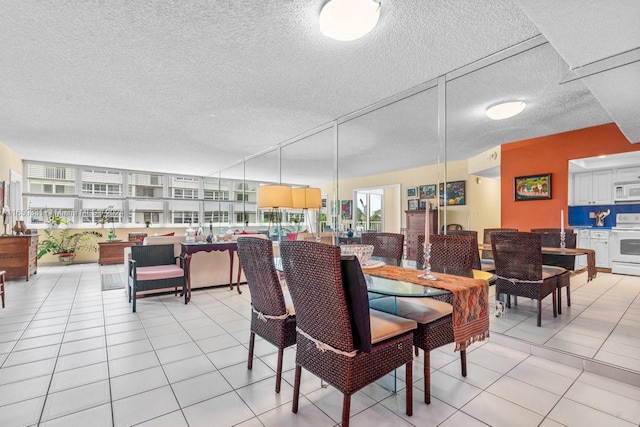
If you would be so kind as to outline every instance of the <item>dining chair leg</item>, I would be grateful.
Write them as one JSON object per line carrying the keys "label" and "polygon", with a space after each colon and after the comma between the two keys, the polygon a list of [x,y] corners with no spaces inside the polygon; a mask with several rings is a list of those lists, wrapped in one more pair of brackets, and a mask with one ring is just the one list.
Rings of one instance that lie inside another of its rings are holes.
{"label": "dining chair leg", "polygon": [[540,299],[538,299],[538,303],[537,320],[537,326],[540,327],[541,327],[541,320],[542,304],[542,300]]}
{"label": "dining chair leg", "polygon": [[343,397],[342,424],[341,422],[342,427],[348,427],[349,425],[350,404],[351,402],[351,395],[345,393]]}
{"label": "dining chair leg", "polygon": [[461,350],[460,352],[461,370],[462,376],[465,377],[467,376],[467,369],[466,354],[466,350]]}
{"label": "dining chair leg", "polygon": [[557,301],[557,292],[552,292],[553,313],[553,317],[556,318],[557,318],[558,311],[557,306],[558,308]]}
{"label": "dining chair leg", "polygon": [[282,374],[283,356],[284,348],[279,348],[278,355],[277,365],[276,382],[276,390],[275,388],[276,393],[279,393],[280,391],[281,380]]}
{"label": "dining chair leg", "polygon": [[511,295],[507,295],[507,308],[509,308],[510,310],[511,306]]}
{"label": "dining chair leg", "polygon": [[406,365],[406,379],[405,377],[406,383],[406,413],[408,416],[412,416],[413,402],[413,362],[411,359]]}
{"label": "dining chair leg", "polygon": [[566,286],[566,290],[567,306],[569,307],[571,306],[570,291],[570,286]]}
{"label": "dining chair leg", "polygon": [[299,397],[301,378],[301,367],[300,365],[296,365],[295,371],[294,384],[294,390],[292,406],[292,412],[297,414],[298,410]]}
{"label": "dining chair leg", "polygon": [[557,303],[558,305],[557,310],[558,314],[562,314],[561,305],[562,298],[561,295],[561,289],[559,286],[556,290],[557,296]]}
{"label": "dining chair leg", "polygon": [[416,346],[414,346],[414,352],[416,357],[419,356],[419,348]]}
{"label": "dining chair leg", "polygon": [[424,400],[426,404],[430,404],[430,352],[424,349]]}
{"label": "dining chair leg", "polygon": [[251,370],[252,369],[252,365],[254,350],[255,334],[252,330],[250,334],[249,351],[247,369]]}

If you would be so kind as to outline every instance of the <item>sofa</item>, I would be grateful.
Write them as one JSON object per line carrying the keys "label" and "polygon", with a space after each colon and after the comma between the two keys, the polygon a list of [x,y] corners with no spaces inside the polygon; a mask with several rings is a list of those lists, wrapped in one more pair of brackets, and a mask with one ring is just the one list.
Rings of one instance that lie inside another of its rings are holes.
{"label": "sofa", "polygon": [[[206,252],[202,251],[192,255],[190,266],[191,289],[224,285],[229,286],[230,262],[229,252],[225,251],[216,251]],[[181,252],[181,245],[185,240],[185,236],[148,236],[142,241],[142,245],[174,244],[174,253],[177,257]],[[124,265],[125,277],[127,276],[128,266],[128,261],[131,257],[131,248],[124,248]],[[237,279],[237,274],[239,263],[237,253],[234,253],[233,270],[233,278],[234,284]],[[235,240],[239,237],[246,236],[261,238],[267,238],[267,236],[260,234],[240,234],[229,236],[231,240]],[[243,272],[240,279],[241,282],[247,282]]]}

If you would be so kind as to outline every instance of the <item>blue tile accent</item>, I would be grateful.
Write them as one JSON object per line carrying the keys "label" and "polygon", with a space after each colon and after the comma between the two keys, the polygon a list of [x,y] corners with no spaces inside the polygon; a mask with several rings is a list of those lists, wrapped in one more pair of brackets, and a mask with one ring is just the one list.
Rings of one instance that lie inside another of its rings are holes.
{"label": "blue tile accent", "polygon": [[610,228],[616,225],[616,214],[621,213],[640,213],[640,204],[620,204],[618,205],[602,205],[580,206],[570,206],[569,209],[569,217],[568,215],[569,226],[577,227],[594,226],[596,225],[596,220],[588,217],[590,212],[598,212],[610,210],[610,214],[604,220],[604,228]]}

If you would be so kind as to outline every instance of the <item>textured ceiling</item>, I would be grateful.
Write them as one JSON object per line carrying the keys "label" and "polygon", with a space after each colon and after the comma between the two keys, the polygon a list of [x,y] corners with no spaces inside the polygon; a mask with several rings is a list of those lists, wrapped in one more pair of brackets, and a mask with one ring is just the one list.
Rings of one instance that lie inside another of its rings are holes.
{"label": "textured ceiling", "polygon": [[[383,5],[380,22],[373,32],[360,40],[344,44],[321,36],[317,21],[322,0],[241,1],[69,1],[3,0],[0,10],[0,139],[25,159],[198,175],[206,175],[337,119],[540,34],[540,30],[516,3],[502,0],[386,0]],[[560,50],[552,41],[447,83],[447,159],[467,158],[502,143],[616,121],[615,109],[603,107],[581,80],[559,85]],[[437,92],[434,88],[339,125],[341,178],[436,163],[442,156],[437,141]],[[315,134],[295,147],[282,148],[282,180],[292,182],[324,182],[333,175],[333,129]],[[526,112],[509,121],[492,122],[483,115],[487,105],[512,97],[528,101]],[[254,175],[278,176],[276,154],[268,153],[249,162]],[[584,60],[598,58],[610,43],[600,43]],[[626,1],[627,7],[638,9],[637,2]],[[594,2],[581,6],[587,11]]]}

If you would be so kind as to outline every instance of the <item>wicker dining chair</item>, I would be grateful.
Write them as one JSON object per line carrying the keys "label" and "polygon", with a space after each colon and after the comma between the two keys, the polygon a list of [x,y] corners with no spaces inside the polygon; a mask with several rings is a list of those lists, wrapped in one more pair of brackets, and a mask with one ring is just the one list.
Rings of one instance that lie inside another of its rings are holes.
{"label": "wicker dining chair", "polygon": [[377,257],[384,258],[389,261],[395,260],[396,264],[394,265],[401,265],[403,256],[404,234],[396,233],[376,232],[378,233],[362,233],[362,244],[374,245],[374,248],[372,256]]}
{"label": "wicker dining chair", "polygon": [[[470,269],[474,269],[474,262],[476,254],[479,258],[477,241],[474,241],[472,237],[468,236],[462,236],[450,234],[444,235],[430,235],[431,251],[431,256],[430,261],[431,265],[458,267]],[[424,249],[425,235],[419,235],[418,238],[416,260],[416,267],[422,270],[425,260],[425,254]]]}
{"label": "wicker dining chair", "polygon": [[[454,343],[453,326],[453,311],[451,295],[447,294],[442,296],[433,298],[393,298],[389,297],[370,300],[371,309],[395,313],[400,316],[405,316],[417,322],[417,329],[414,333],[414,342],[415,354],[418,355],[418,349],[422,349],[424,353],[424,401],[429,405],[431,396],[430,389],[430,351],[450,343]],[[431,262],[435,265],[457,267],[471,270],[473,261],[472,249],[477,247],[472,238],[467,236],[443,235],[430,235],[432,250]],[[418,235],[418,259],[423,264],[417,264],[417,268],[421,269],[424,262],[424,235]],[[462,376],[467,377],[466,350],[461,350],[460,355]]]}
{"label": "wicker dining chair", "polygon": [[[561,248],[561,228],[539,228],[537,229],[531,229],[531,233],[540,233],[542,237],[542,247],[548,247]],[[543,265],[558,266],[570,270],[575,270],[575,256],[567,255],[542,254],[542,259]],[[567,307],[571,307],[570,290],[570,274],[568,271],[559,278],[557,288],[557,304],[558,314],[562,314],[562,302],[561,289],[566,288]],[[565,248],[576,249],[577,241],[577,236],[572,229],[565,229]]]}
{"label": "wicker dining chair", "polygon": [[295,310],[288,291],[283,292],[273,260],[273,246],[270,240],[251,237],[239,237],[237,241],[238,247],[238,256],[246,277],[251,296],[251,321],[249,349],[247,368],[252,370],[255,336],[256,334],[272,344],[278,348],[275,392],[280,393],[284,349],[296,343],[296,323]]}
{"label": "wicker dining chair", "polygon": [[342,426],[348,426],[350,409],[351,395],[371,383],[404,364],[406,372],[406,414],[412,416],[412,353],[413,331],[416,326],[414,321],[369,309],[365,280],[356,257],[347,257],[341,262],[340,247],[305,241],[283,241],[280,249],[285,276],[296,309],[297,331],[296,365],[292,411],[297,414],[298,407],[302,367],[343,392]]}
{"label": "wicker dining chair", "polygon": [[472,238],[474,242],[473,261],[472,268],[477,270],[481,270],[482,268],[478,246],[477,231],[473,230],[448,230],[446,235],[458,235],[470,237]]}
{"label": "wicker dining chair", "polygon": [[494,232],[491,236],[492,250],[496,267],[496,283],[495,296],[498,301],[500,294],[507,294],[507,307],[510,308],[510,295],[526,297],[534,299],[538,301],[537,314],[537,326],[541,327],[542,300],[549,295],[552,295],[553,307],[553,316],[557,318],[557,298],[556,291],[559,277],[568,272],[563,268],[551,266],[543,266],[541,250],[541,234],[526,232],[510,232],[506,233]]}
{"label": "wicker dining chair", "polygon": [[[487,271],[495,271],[495,264],[493,254],[491,250],[483,250],[481,258],[481,266],[482,270]],[[483,243],[489,245],[491,244],[491,234],[495,232],[516,232],[519,230],[512,228],[485,228],[483,232]]]}

